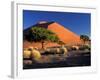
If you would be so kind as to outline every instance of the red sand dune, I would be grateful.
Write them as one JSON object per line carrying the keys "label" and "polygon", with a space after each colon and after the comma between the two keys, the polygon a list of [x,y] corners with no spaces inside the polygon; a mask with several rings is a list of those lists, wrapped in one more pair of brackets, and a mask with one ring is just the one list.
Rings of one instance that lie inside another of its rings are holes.
{"label": "red sand dune", "polygon": [[[45,23],[41,24],[43,23],[39,24],[39,23],[34,26],[38,26],[46,28],[49,30],[53,31],[55,34],[56,32],[56,34],[60,39],[62,41],[68,45],[72,45],[79,44],[81,43],[80,38],[79,36],[68,29],[61,25],[55,22],[50,22],[52,23]],[[30,43],[26,41],[24,41],[24,46],[23,44],[24,48],[27,47],[31,46],[41,48],[41,43],[34,43],[36,42]],[[49,43],[44,46],[46,47],[58,46],[60,46],[56,43]]]}
{"label": "red sand dune", "polygon": [[81,42],[80,39],[80,37],[74,33],[67,29],[63,26],[55,22],[55,23],[50,24],[48,27],[48,29],[56,33],[62,42],[63,41],[64,43],[71,44],[77,44]]}

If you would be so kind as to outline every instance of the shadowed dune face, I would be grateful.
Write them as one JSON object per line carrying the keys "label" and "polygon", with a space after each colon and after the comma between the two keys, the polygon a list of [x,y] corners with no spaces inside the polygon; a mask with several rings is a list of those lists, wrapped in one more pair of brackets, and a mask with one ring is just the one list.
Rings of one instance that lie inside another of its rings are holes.
{"label": "shadowed dune face", "polygon": [[[39,23],[35,25],[32,26],[36,26],[43,27],[45,28],[52,31],[53,32],[59,37],[59,39],[68,45],[72,45],[81,44],[80,36],[79,36],[76,34],[72,32],[63,26],[55,22],[51,22],[47,23],[43,23],[39,24]],[[24,41],[23,47],[26,48],[30,46],[41,48],[41,43],[37,42],[39,43],[32,42],[34,43],[27,42],[29,41]],[[50,42],[46,44],[45,43],[45,47],[59,46],[60,45],[56,43],[52,43]],[[30,29],[30,28],[29,27],[29,29]],[[28,30],[28,29],[27,28],[27,30]]]}

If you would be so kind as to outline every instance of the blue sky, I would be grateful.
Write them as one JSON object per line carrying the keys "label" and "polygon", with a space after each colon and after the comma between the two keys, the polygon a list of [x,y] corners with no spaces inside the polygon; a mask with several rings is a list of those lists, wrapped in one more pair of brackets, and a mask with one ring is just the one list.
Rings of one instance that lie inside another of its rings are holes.
{"label": "blue sky", "polygon": [[84,34],[90,36],[90,31],[91,33],[90,29],[91,31],[90,27],[91,29],[91,14],[89,13],[77,13],[63,12],[58,12],[44,11],[37,11],[27,10],[23,10],[23,25],[24,29],[25,29],[35,24],[40,21],[46,21],[51,22],[49,21],[54,21],[62,25],[66,28],[67,28],[73,32],[79,35]]}

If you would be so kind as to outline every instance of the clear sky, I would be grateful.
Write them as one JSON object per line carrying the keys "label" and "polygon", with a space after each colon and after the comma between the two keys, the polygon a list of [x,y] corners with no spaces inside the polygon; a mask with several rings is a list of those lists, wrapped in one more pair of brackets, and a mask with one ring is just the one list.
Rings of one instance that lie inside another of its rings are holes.
{"label": "clear sky", "polygon": [[63,12],[53,12],[49,11],[51,12],[47,11],[35,11],[27,10],[23,10],[23,25],[24,29],[25,29],[39,22],[40,21],[49,21],[47,22],[53,21],[58,23],[62,25],[66,28],[67,28],[73,32],[79,35],[84,34],[90,36],[90,32],[91,28],[90,30],[91,26],[91,14],[89,13],[77,13]]}

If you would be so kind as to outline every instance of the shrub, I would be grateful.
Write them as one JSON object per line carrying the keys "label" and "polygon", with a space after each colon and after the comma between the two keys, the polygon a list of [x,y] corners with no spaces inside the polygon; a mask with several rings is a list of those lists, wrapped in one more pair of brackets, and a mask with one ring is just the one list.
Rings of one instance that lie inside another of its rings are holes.
{"label": "shrub", "polygon": [[40,59],[41,57],[41,55],[39,51],[34,49],[31,51],[31,58],[36,61]]}
{"label": "shrub", "polygon": [[67,54],[68,53],[68,49],[66,47],[62,46],[60,49],[62,54]]}
{"label": "shrub", "polygon": [[90,46],[86,45],[82,45],[84,46],[80,46],[79,49],[80,50],[90,50],[91,49]]}
{"label": "shrub", "polygon": [[51,48],[47,48],[44,52],[45,55],[52,54],[66,54],[68,51],[69,50],[65,47],[59,47],[53,48],[55,47]]}
{"label": "shrub", "polygon": [[72,46],[72,50],[79,50],[79,47],[77,46]]}
{"label": "shrub", "polygon": [[30,58],[31,53],[32,52],[27,49],[24,49],[23,54],[23,58]]}
{"label": "shrub", "polygon": [[68,51],[72,51],[72,47],[70,46],[68,46],[66,47]]}

